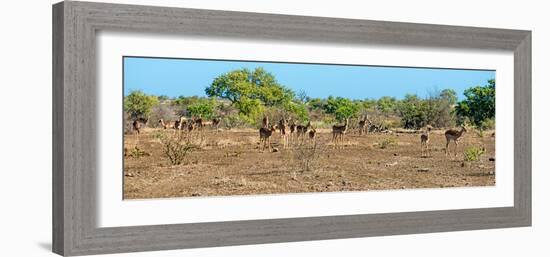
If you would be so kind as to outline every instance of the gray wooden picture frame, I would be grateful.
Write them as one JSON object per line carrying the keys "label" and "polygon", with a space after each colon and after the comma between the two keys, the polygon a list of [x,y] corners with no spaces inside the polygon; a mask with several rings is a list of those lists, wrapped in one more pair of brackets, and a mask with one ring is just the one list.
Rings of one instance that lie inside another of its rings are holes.
{"label": "gray wooden picture frame", "polygon": [[[531,31],[450,26],[312,17],[128,5],[66,1],[53,5],[53,252],[66,256],[126,252],[268,243],[391,235],[527,226],[531,225]],[[96,143],[96,34],[99,30],[162,33],[190,35],[312,42],[324,42],[358,44],[370,44],[514,51],[514,156],[514,207],[509,207],[336,216],[180,224],[101,228],[96,226],[96,158],[97,154]]]}

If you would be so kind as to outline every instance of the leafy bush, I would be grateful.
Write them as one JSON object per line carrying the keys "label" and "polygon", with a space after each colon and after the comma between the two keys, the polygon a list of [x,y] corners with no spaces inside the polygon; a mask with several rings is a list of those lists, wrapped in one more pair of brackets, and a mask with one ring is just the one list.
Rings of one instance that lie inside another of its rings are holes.
{"label": "leafy bush", "polygon": [[206,99],[202,98],[191,104],[187,106],[187,111],[188,115],[197,117],[201,117],[205,119],[212,119],[214,116],[214,112],[216,105],[216,104],[215,100],[211,99]]}
{"label": "leafy bush", "polygon": [[326,113],[333,114],[338,121],[341,122],[348,118],[356,117],[359,111],[360,107],[359,103],[354,102],[347,98],[339,97],[335,97],[329,96],[325,105],[324,109]]}
{"label": "leafy bush", "polygon": [[487,130],[494,129],[495,127],[495,122],[494,118],[492,119],[487,119],[480,123],[479,125],[475,126],[476,130],[475,130],[477,135],[480,137],[484,137],[486,129]]}
{"label": "leafy bush", "polygon": [[[386,115],[394,113],[397,107],[398,102],[395,97],[384,96],[377,100],[375,104],[376,109],[381,112],[381,113]],[[375,103],[371,102],[367,102],[367,107],[371,107]]]}
{"label": "leafy bush", "polygon": [[402,120],[402,124],[404,128],[419,128],[424,126],[427,120],[426,107],[425,103],[416,95],[410,95],[406,95],[404,100],[400,101],[400,102],[397,108],[400,116]]}
{"label": "leafy bush", "polygon": [[222,119],[222,124],[223,124],[229,129],[241,127],[248,127],[256,122],[253,120],[242,114],[229,114],[231,115],[223,116]]}
{"label": "leafy bush", "polygon": [[431,125],[437,127],[448,127],[454,125],[455,121],[453,114],[452,108],[456,102],[456,93],[450,89],[444,89],[446,90],[432,92],[428,98],[424,99],[421,98],[416,95],[406,95],[404,99],[398,103],[397,108],[399,115],[401,117],[403,128],[418,129],[427,125]]}
{"label": "leafy bush", "polygon": [[290,116],[295,120],[299,121],[300,122],[305,122],[309,120],[309,114],[308,109],[307,109],[305,104],[301,103],[297,103],[295,102],[289,101],[282,106],[286,113],[291,114],[288,116]]}
{"label": "leafy bush", "polygon": [[464,160],[467,161],[478,161],[483,154],[485,153],[486,149],[482,147],[472,146],[468,146],[464,151]]}
{"label": "leafy bush", "polygon": [[491,119],[487,119],[482,122],[481,121],[480,127],[481,129],[486,130],[495,129],[495,119],[493,118]]}

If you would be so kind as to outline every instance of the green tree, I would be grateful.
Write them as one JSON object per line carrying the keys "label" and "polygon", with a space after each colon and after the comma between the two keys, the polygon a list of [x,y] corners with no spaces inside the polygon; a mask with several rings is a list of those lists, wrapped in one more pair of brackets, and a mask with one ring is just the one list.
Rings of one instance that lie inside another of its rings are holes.
{"label": "green tree", "polygon": [[325,103],[326,105],[325,99],[317,98],[310,98],[307,103],[307,107],[308,106],[313,110],[323,110]]}
{"label": "green tree", "polygon": [[421,99],[416,95],[411,94],[407,94],[403,100],[398,103],[397,109],[402,122],[404,128],[412,128],[417,129],[424,126],[428,124],[428,102]]}
{"label": "green tree", "polygon": [[440,98],[444,101],[450,105],[452,105],[456,104],[458,98],[457,97],[456,91],[455,91],[452,89],[443,89],[439,94]]}
{"label": "green tree", "polygon": [[464,92],[465,99],[459,102],[455,110],[456,114],[462,122],[466,118],[476,126],[481,127],[486,120],[493,119],[495,116],[495,80],[493,79],[488,81],[488,84],[484,86],[477,86],[466,89]]}
{"label": "green tree", "polygon": [[216,105],[215,100],[211,99],[207,99],[201,98],[201,99],[192,104],[188,105],[187,107],[187,111],[190,116],[202,117],[203,118],[207,119],[211,119],[214,117],[214,113]]}
{"label": "green tree", "polygon": [[197,96],[178,96],[173,102],[173,104],[178,106],[185,107],[196,103],[201,99]]}
{"label": "green tree", "polygon": [[157,96],[148,95],[141,91],[137,90],[138,91],[133,91],[128,95],[124,99],[124,108],[125,112],[129,113],[132,119],[140,117],[148,117],[151,111],[152,107],[159,103]]}
{"label": "green tree", "polygon": [[456,118],[454,114],[454,109],[457,102],[457,96],[455,91],[451,89],[445,89],[440,92],[438,97],[436,100],[436,116],[432,119],[431,125],[438,127],[448,127],[453,126],[456,122]]}
{"label": "green tree", "polygon": [[264,110],[264,107],[262,103],[259,99],[254,99],[245,96],[241,97],[239,101],[235,103],[235,107],[240,111],[238,112],[250,118],[249,120],[254,120],[258,117],[260,117]]}
{"label": "green tree", "polygon": [[363,108],[367,110],[372,110],[376,108],[377,106],[377,100],[373,99],[364,99],[362,102]]}
{"label": "green tree", "polygon": [[333,114],[338,121],[342,121],[348,118],[356,117],[358,112],[359,112],[360,106],[359,104],[347,98],[329,96],[326,103],[324,107],[325,112],[329,114]]}
{"label": "green tree", "polygon": [[170,97],[169,97],[165,95],[160,95],[157,97],[160,102],[164,102],[165,101],[170,100]]}
{"label": "green tree", "polygon": [[305,103],[309,102],[310,98],[307,94],[308,93],[304,90],[300,90],[300,92],[299,90],[296,96],[296,100],[300,102],[301,103]]}
{"label": "green tree", "polygon": [[288,102],[282,106],[284,110],[297,118],[300,122],[304,122],[309,120],[309,112],[305,104],[298,102],[288,101],[290,102]]}
{"label": "green tree", "polygon": [[250,109],[259,106],[262,104],[266,106],[280,106],[287,103],[292,100],[295,96],[293,91],[279,84],[273,75],[262,68],[256,68],[255,70],[243,69],[235,70],[221,75],[214,79],[211,85],[205,89],[206,94],[211,97],[217,97],[227,99],[238,108],[240,112],[248,115],[248,114],[259,111]]}
{"label": "green tree", "polygon": [[379,99],[378,100],[376,104],[377,109],[382,113],[387,115],[393,113],[395,110],[397,106],[397,101],[394,97],[384,96]]}

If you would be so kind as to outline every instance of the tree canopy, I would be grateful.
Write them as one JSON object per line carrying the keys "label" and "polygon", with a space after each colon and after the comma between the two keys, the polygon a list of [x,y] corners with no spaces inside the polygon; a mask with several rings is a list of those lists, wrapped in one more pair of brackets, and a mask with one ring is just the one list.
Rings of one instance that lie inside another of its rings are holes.
{"label": "tree canopy", "polygon": [[398,102],[396,98],[387,96],[384,96],[379,99],[378,100],[376,104],[378,110],[384,114],[389,114],[393,112],[394,112]]}
{"label": "tree canopy", "polygon": [[205,89],[205,93],[210,97],[218,97],[227,99],[236,105],[244,107],[250,106],[250,101],[260,100],[265,106],[274,106],[281,105],[293,99],[295,95],[293,91],[278,83],[273,75],[262,68],[257,68],[253,70],[242,69],[231,71],[221,75],[214,79],[211,85]]}
{"label": "tree canopy", "polygon": [[138,91],[133,91],[128,95],[124,99],[124,108],[126,112],[130,114],[130,117],[134,118],[143,117],[148,117],[151,111],[152,107],[159,103],[157,96],[147,95],[141,91],[137,90]]}
{"label": "tree canopy", "polygon": [[325,112],[330,114],[334,114],[335,118],[340,121],[353,117],[356,117],[358,112],[360,108],[359,104],[347,98],[339,97],[335,97],[329,96],[326,103],[324,107]]}
{"label": "tree canopy", "polygon": [[203,118],[207,119],[211,119],[214,118],[216,103],[211,99],[207,99],[201,98],[201,99],[187,106],[187,111],[190,116],[194,116]]}
{"label": "tree canopy", "polygon": [[468,88],[464,92],[465,99],[459,102],[455,91],[451,89],[437,90],[429,92],[428,96],[422,98],[415,94],[408,94],[402,100],[389,96],[385,96],[375,99],[354,100],[350,98],[329,96],[328,98],[311,98],[302,90],[296,93],[278,82],[274,75],[261,68],[252,70],[244,68],[227,72],[218,76],[205,88],[205,92],[208,97],[190,96],[182,96],[175,98],[148,95],[140,91],[133,91],[124,98],[124,110],[133,118],[150,116],[152,108],[160,104],[164,108],[156,108],[157,116],[164,119],[173,118],[166,113],[173,112],[173,116],[183,115],[198,116],[207,119],[226,116],[228,121],[235,120],[230,124],[240,124],[240,122],[251,125],[256,125],[264,114],[276,118],[282,117],[293,119],[299,122],[305,122],[311,119],[323,124],[332,124],[337,121],[341,122],[349,118],[357,118],[362,114],[368,114],[376,120],[377,116],[393,127],[399,126],[416,129],[429,125],[440,128],[453,126],[467,120],[481,129],[487,128],[494,124],[495,108],[495,80],[489,80],[487,85]]}
{"label": "tree canopy", "polygon": [[484,86],[478,86],[466,89],[464,92],[465,99],[459,102],[455,110],[456,114],[463,120],[464,118],[468,118],[470,122],[479,127],[487,120],[495,118],[495,88],[496,84],[494,79],[491,80],[488,80],[488,84]]}

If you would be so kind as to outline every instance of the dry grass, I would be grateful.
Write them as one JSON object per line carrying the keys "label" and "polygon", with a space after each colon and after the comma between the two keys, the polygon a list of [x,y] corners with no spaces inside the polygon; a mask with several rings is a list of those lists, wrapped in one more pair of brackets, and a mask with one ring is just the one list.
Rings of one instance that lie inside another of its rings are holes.
{"label": "dry grass", "polygon": [[[130,149],[137,147],[148,154],[125,157],[124,168],[125,175],[124,194],[125,199],[228,195],[348,191],[361,191],[387,189],[456,187],[473,186],[491,186],[495,184],[494,161],[489,160],[495,153],[493,137],[479,137],[474,133],[467,133],[459,146],[457,158],[445,156],[445,140],[442,131],[433,131],[430,137],[431,156],[425,159],[421,157],[419,134],[412,133],[359,135],[354,133],[346,135],[344,149],[332,149],[330,140],[332,136],[329,130],[318,130],[317,147],[313,155],[311,145],[306,139],[302,147],[295,145],[288,149],[283,149],[279,135],[275,133],[271,142],[278,152],[258,152],[259,140],[258,131],[251,129],[236,129],[221,131],[204,130],[202,147],[187,154],[184,164],[171,166],[163,154],[162,146],[154,136],[155,129],[146,128],[137,141],[135,135],[125,135],[125,148]],[[465,163],[463,151],[468,146],[480,146],[485,148],[485,152],[479,156],[479,160]],[[381,149],[378,144],[391,138],[392,145]]]}

